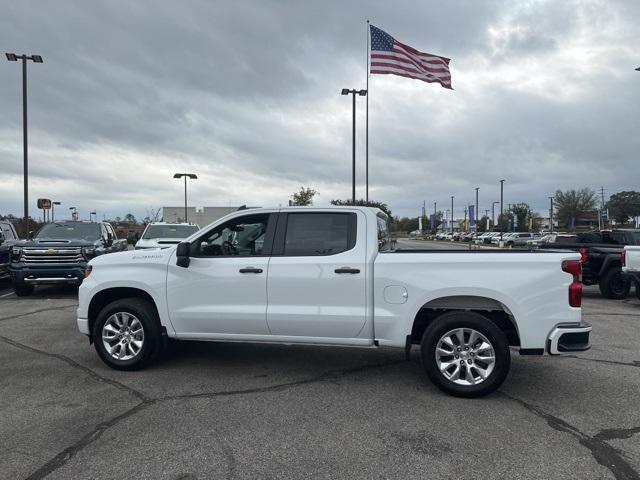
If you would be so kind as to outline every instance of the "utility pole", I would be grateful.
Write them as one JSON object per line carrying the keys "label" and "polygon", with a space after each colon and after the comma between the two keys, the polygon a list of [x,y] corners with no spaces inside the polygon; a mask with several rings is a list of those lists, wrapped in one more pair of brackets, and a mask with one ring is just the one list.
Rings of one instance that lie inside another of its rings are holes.
{"label": "utility pole", "polygon": [[553,233],[553,216],[554,202],[554,198],[553,196],[549,196],[550,204],[549,217],[550,233]]}
{"label": "utility pole", "polygon": [[[604,211],[605,207],[605,199],[604,201],[605,190],[603,186],[602,185],[600,189],[601,201],[601,208],[599,214],[599,223],[600,225],[600,220]],[[607,220],[609,220],[608,217],[607,215]],[[606,225],[602,225],[605,226],[606,228]]]}

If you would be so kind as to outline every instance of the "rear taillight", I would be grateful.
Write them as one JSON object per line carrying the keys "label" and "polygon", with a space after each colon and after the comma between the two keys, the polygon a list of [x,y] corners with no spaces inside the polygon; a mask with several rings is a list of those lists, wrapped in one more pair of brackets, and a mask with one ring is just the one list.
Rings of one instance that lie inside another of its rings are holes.
{"label": "rear taillight", "polygon": [[625,250],[623,249],[620,255],[620,259],[621,267],[625,267],[626,265],[626,259]]}
{"label": "rear taillight", "polygon": [[586,263],[588,259],[589,251],[589,249],[585,247],[581,248],[579,248],[579,252],[581,256],[581,260],[580,258],[581,263]]}
{"label": "rear taillight", "polygon": [[566,260],[562,262],[562,270],[567,273],[571,274],[573,277],[573,281],[569,288],[569,305],[572,307],[581,307],[582,289],[582,260]]}

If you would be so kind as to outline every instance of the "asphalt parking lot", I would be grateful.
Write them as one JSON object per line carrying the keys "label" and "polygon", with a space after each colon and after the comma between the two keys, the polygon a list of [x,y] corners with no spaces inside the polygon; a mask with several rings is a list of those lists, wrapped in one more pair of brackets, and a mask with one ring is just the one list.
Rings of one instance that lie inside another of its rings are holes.
{"label": "asphalt parking lot", "polygon": [[151,479],[256,478],[522,478],[639,479],[640,472],[640,302],[634,296],[624,301],[603,300],[595,288],[587,288],[583,316],[594,324],[593,349],[582,355],[561,358],[513,356],[512,373],[497,393],[478,401],[447,397],[428,382],[421,368],[417,349],[408,363],[402,351],[206,343],[184,343],[158,365],[140,372],[116,372],[105,367],[75,325],[76,292],[43,287],[31,298],[0,297],[0,478],[147,478]]}

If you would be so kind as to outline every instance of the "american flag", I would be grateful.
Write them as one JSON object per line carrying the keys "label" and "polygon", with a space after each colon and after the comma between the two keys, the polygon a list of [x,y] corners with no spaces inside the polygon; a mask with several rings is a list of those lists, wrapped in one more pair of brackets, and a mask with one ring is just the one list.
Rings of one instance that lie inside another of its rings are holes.
{"label": "american flag", "polygon": [[370,74],[392,74],[421,80],[430,83],[436,82],[445,88],[452,89],[451,76],[449,69],[450,59],[439,56],[421,52],[400,42],[384,31],[370,24],[371,41],[370,68]]}

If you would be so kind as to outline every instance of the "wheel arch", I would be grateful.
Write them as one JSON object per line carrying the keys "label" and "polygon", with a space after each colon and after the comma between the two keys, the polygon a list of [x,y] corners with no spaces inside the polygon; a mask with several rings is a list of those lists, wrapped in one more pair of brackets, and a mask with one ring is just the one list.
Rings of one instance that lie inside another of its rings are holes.
{"label": "wheel arch", "polygon": [[92,338],[93,326],[96,319],[100,311],[108,304],[116,300],[127,298],[139,298],[147,301],[155,308],[156,314],[156,318],[159,318],[159,312],[158,307],[154,299],[149,293],[142,289],[133,287],[110,287],[97,292],[91,299],[88,309],[88,326],[90,334],[90,338]]}
{"label": "wheel arch", "polygon": [[505,333],[510,345],[515,346],[520,346],[520,335],[517,324],[511,311],[504,303],[489,297],[470,295],[451,295],[433,299],[423,304],[414,316],[410,335],[412,343],[420,343],[423,334],[427,327],[443,314],[452,311],[468,311],[477,313],[482,315],[492,322]]}

